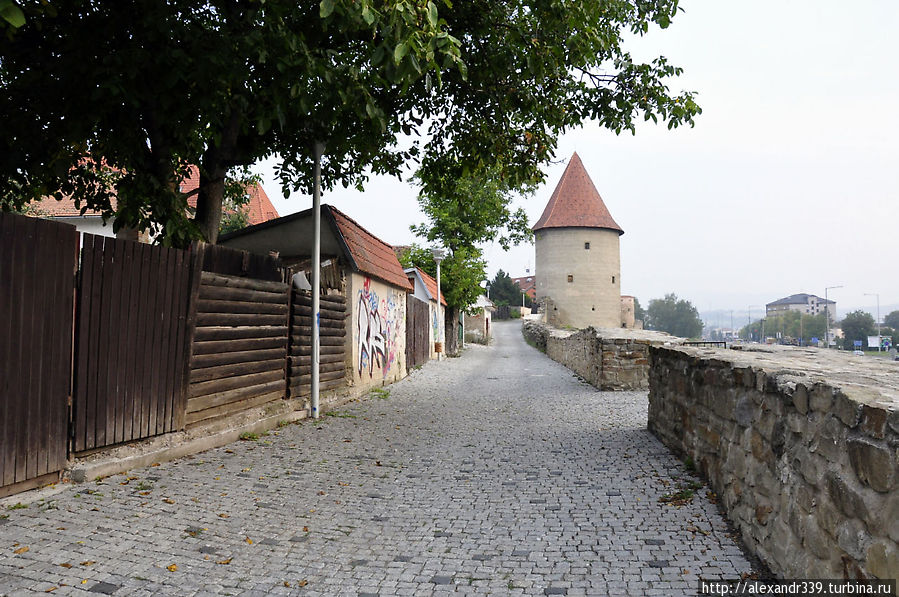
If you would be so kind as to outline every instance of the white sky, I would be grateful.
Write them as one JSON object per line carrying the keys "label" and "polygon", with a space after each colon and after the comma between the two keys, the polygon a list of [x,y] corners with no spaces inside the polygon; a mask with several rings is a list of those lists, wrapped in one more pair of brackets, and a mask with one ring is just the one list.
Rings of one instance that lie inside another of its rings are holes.
{"label": "white sky", "polygon": [[[826,286],[845,286],[829,292],[843,313],[849,308],[874,306],[876,299],[864,293],[879,293],[881,306],[899,303],[899,11],[896,0],[757,0],[751,3],[722,0],[682,0],[683,12],[668,30],[655,32],[631,45],[636,58],[648,59],[661,54],[686,71],[670,88],[695,90],[703,110],[694,129],[669,130],[663,125],[640,125],[636,136],[617,136],[590,123],[560,138],[556,164],[547,168],[547,183],[529,200],[521,202],[533,224],[539,217],[573,151],[578,152],[611,213],[626,232],[621,238],[622,293],[636,295],[644,305],[670,291],[692,301],[700,311],[734,308],[744,319],[747,309],[800,291],[823,295]],[[415,241],[408,226],[422,221],[413,186],[393,179],[376,178],[360,193],[342,190],[322,196],[388,243],[407,244]],[[498,245],[486,248],[490,277],[500,268],[518,277],[534,264],[533,246],[523,246],[504,253]],[[311,207],[311,197],[282,198],[270,164],[262,164],[265,189],[282,215]]]}

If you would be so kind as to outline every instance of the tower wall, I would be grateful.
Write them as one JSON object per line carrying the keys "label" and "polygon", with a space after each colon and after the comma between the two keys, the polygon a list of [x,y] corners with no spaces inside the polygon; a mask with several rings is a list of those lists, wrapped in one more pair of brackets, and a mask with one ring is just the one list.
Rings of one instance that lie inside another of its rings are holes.
{"label": "tower wall", "polygon": [[[554,313],[547,316],[561,325],[569,325],[577,328],[594,327],[621,327],[620,265],[619,232],[602,228],[545,228],[535,231],[536,271],[536,289],[538,300],[542,297],[551,297]],[[585,249],[585,243],[589,243],[589,249]]]}

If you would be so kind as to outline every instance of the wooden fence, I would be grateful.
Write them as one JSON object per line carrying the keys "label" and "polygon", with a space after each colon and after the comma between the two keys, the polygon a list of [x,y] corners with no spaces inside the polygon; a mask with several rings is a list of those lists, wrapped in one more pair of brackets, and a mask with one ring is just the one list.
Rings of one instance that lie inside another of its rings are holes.
{"label": "wooden fence", "polygon": [[184,404],[185,322],[188,310],[189,262],[185,251],[85,234],[83,244],[78,309],[73,415],[73,450],[79,452],[157,435],[182,428],[184,423]]}
{"label": "wooden fence", "polygon": [[189,395],[186,407],[186,424],[257,406],[269,401],[287,397],[286,371],[288,344],[289,285],[285,283],[222,275],[203,271],[200,280],[190,362]]}
{"label": "wooden fence", "polygon": [[422,365],[427,362],[430,356],[430,330],[431,324],[429,303],[415,298],[411,295],[407,295],[406,324],[406,360],[407,370]]}
{"label": "wooden fence", "polygon": [[[346,333],[346,298],[341,295],[325,295],[320,298],[320,348],[319,387],[322,391],[339,387],[345,383]],[[295,397],[307,396],[311,394],[312,338],[312,293],[294,288],[291,306],[290,354],[288,376],[289,396]]]}
{"label": "wooden fence", "polygon": [[78,233],[73,226],[0,212],[0,496],[57,478],[66,461],[68,409],[71,376],[74,286],[77,265]]}

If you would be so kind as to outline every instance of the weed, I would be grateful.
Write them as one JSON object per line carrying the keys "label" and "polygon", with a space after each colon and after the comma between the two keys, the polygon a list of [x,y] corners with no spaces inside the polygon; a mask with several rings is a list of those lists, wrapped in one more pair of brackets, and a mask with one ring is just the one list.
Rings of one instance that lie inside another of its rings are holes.
{"label": "weed", "polygon": [[142,481],[135,487],[136,491],[148,491],[153,489],[153,485],[144,481]]}
{"label": "weed", "polygon": [[370,391],[376,398],[383,399],[388,399],[390,392],[390,390],[385,388],[375,388]]}
{"label": "weed", "polygon": [[687,488],[684,488],[674,493],[665,494],[659,498],[659,503],[668,503],[674,505],[683,505],[692,501],[694,494],[694,490]]}
{"label": "weed", "polygon": [[290,425],[291,423],[290,421],[284,420],[279,420],[277,424],[277,428],[282,428]]}
{"label": "weed", "polygon": [[507,584],[507,588],[510,589],[510,590],[515,588],[514,582],[511,580],[509,580]]}
{"label": "weed", "polygon": [[686,471],[690,472],[694,472],[696,469],[695,463],[691,456],[687,456],[684,462],[684,466]]}
{"label": "weed", "polygon": [[239,440],[246,441],[256,441],[259,439],[259,435],[255,433],[249,432],[244,432],[239,435]]}
{"label": "weed", "polygon": [[357,418],[357,416],[353,414],[343,412],[335,411],[330,411],[328,412],[324,412],[325,416],[340,418]]}
{"label": "weed", "polygon": [[20,502],[16,502],[18,503],[11,505],[7,507],[7,510],[12,510],[27,509],[29,506]]}

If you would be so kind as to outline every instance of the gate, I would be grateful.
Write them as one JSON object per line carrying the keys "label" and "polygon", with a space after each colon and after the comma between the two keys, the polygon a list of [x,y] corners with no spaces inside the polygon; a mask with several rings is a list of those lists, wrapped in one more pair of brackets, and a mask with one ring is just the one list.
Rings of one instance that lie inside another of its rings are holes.
{"label": "gate", "polygon": [[74,226],[0,212],[0,357],[0,496],[56,479],[66,460],[68,408],[71,378],[74,283],[77,264],[78,234]]}
{"label": "gate", "polygon": [[78,326],[74,384],[73,451],[80,452],[182,429],[184,422],[185,322],[188,310],[190,259],[188,252],[135,242],[84,234],[77,322]]}
{"label": "gate", "polygon": [[423,365],[430,358],[430,341],[429,332],[431,325],[429,304],[407,294],[406,325],[406,362],[407,370]]}

